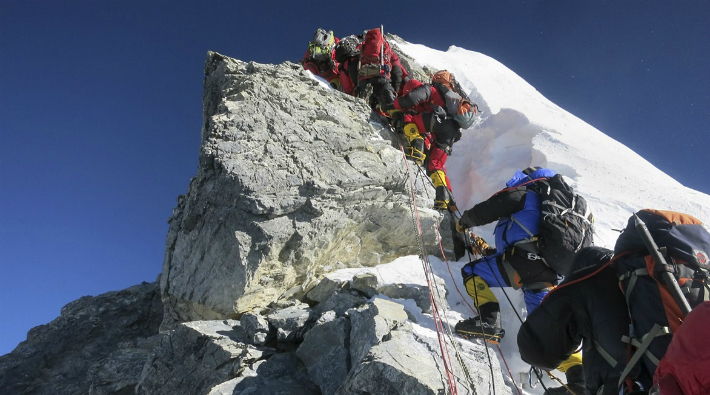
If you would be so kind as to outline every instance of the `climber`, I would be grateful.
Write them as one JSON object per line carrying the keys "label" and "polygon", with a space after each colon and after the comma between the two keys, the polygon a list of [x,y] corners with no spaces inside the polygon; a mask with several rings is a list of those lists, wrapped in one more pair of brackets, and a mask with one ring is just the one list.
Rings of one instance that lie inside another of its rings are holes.
{"label": "climber", "polygon": [[390,82],[394,91],[396,96],[401,96],[403,86],[410,78],[406,69],[401,63],[399,56],[393,51],[391,51],[390,61],[391,63],[391,71]]}
{"label": "climber", "polygon": [[366,98],[368,85],[372,87],[372,93],[369,98],[369,104],[376,112],[380,106],[391,104],[396,96],[396,91],[393,86],[393,79],[398,88],[406,74],[398,58],[385,38],[380,27],[367,31],[360,52],[360,61],[357,86],[354,92],[355,96]]}
{"label": "climber", "polygon": [[479,316],[461,321],[455,327],[456,332],[464,336],[500,340],[506,332],[501,328],[499,303],[489,287],[500,287],[511,286],[517,289],[523,289],[526,306],[529,312],[535,309],[545,295],[558,281],[558,274],[541,260],[534,245],[539,233],[541,213],[541,201],[537,193],[524,183],[528,180],[556,176],[556,172],[550,169],[532,167],[522,171],[518,170],[513,177],[506,183],[506,187],[486,200],[463,212],[456,225],[458,231],[462,233],[468,228],[484,225],[497,220],[495,231],[495,249],[488,246],[483,239],[477,239],[479,250],[484,252],[483,257],[467,264],[462,269],[463,282],[468,294],[472,297],[479,312]]}
{"label": "climber", "polygon": [[[710,234],[700,220],[687,214],[669,211],[645,209],[633,214],[617,240],[613,251],[597,247],[585,247],[574,255],[569,273],[563,282],[546,297],[521,326],[517,340],[522,359],[537,368],[550,369],[570,355],[581,341],[585,352],[583,366],[587,393],[604,395],[617,394],[646,394],[655,381],[662,395],[678,394],[682,387],[686,393],[699,394],[709,381],[707,350],[702,350],[707,326],[694,320],[703,315],[693,314],[696,309],[708,308],[709,289],[708,252],[710,248]],[[564,389],[549,394],[569,394]]]}
{"label": "climber", "polygon": [[338,70],[338,65],[335,59],[335,48],[339,40],[334,36],[332,31],[327,31],[323,29],[317,29],[312,40],[309,43],[308,48],[301,61],[303,68],[309,71],[313,74],[322,78],[329,82],[332,87],[336,89],[340,89],[340,80]]}
{"label": "climber", "polygon": [[654,387],[650,393],[661,395],[710,395],[710,358],[706,355],[710,347],[710,339],[707,335],[707,329],[710,325],[710,301],[706,301],[692,310],[685,319],[682,326],[674,334],[666,353],[659,363],[654,375]]}
{"label": "climber", "polygon": [[461,136],[459,124],[448,116],[443,108],[445,103],[438,90],[429,84],[425,84],[415,79],[409,79],[402,87],[402,96],[396,98],[392,104],[382,106],[382,109],[390,114],[392,118],[392,123],[396,130],[403,133],[410,145],[407,149],[406,156],[419,164],[426,162],[428,174],[432,180],[436,192],[434,208],[440,210],[456,211],[456,207],[453,197],[451,186],[447,176],[445,164],[453,145]]}
{"label": "climber", "polygon": [[[530,167],[522,171],[518,169],[502,190],[463,213],[455,224],[457,232],[466,233],[466,229],[498,221],[495,227],[495,249],[484,249],[488,245],[481,239],[476,239],[480,250],[487,250],[481,259],[469,263],[462,268],[465,288],[473,299],[480,314],[476,317],[459,322],[456,326],[456,331],[465,336],[502,338],[504,332],[500,325],[498,302],[488,286],[522,288],[528,313],[532,312],[551,288],[556,285],[561,277],[568,274],[573,256],[579,249],[593,244],[593,218],[587,208],[586,199],[575,192],[558,173],[550,169],[538,167]],[[543,212],[546,220],[542,222]]]}
{"label": "climber", "polygon": [[[595,395],[602,386],[607,390],[602,394],[618,394],[617,384],[621,370],[613,368],[599,350],[605,350],[614,360],[627,361],[627,345],[620,340],[628,334],[630,321],[624,296],[619,287],[619,280],[614,269],[609,266],[584,281],[580,281],[604,266],[613,257],[613,251],[599,247],[586,247],[579,251],[573,259],[572,272],[534,311],[530,312],[519,330],[517,341],[522,359],[536,368],[551,370],[559,366],[561,361],[569,360],[570,355],[574,356],[581,341],[584,349],[584,361],[566,369],[567,385],[574,394],[582,395],[588,392]],[[563,387],[549,389],[545,394],[571,394]],[[650,376],[643,381],[649,382]]]}
{"label": "climber", "polygon": [[358,83],[358,77],[360,62],[360,52],[363,36],[350,35],[341,39],[335,47],[334,53],[335,59],[338,65],[338,74],[340,85],[340,90],[345,93],[351,95],[355,95],[355,89]]}

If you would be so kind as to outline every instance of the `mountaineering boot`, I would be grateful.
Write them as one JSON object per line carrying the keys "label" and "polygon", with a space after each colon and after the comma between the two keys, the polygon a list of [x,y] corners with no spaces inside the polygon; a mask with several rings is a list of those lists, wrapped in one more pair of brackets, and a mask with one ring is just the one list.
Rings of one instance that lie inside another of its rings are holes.
{"label": "mountaineering boot", "polygon": [[459,335],[466,338],[479,338],[491,343],[499,343],[505,334],[505,330],[500,327],[501,326],[492,325],[482,321],[478,316],[460,321],[455,325],[455,332]]}
{"label": "mountaineering boot", "polygon": [[437,170],[430,174],[430,176],[435,190],[434,209],[440,211],[447,210],[450,212],[455,212],[457,210],[451,191],[448,186],[448,179],[443,170]]}
{"label": "mountaineering boot", "polygon": [[505,332],[500,325],[500,321],[499,304],[494,302],[489,302],[479,305],[480,314],[479,316],[460,321],[455,326],[455,332],[463,337],[470,338],[480,338],[492,343],[499,343],[504,336]]}
{"label": "mountaineering boot", "polygon": [[547,395],[583,395],[585,392],[586,384],[583,366],[579,364],[568,368],[565,372],[567,380],[566,387],[562,386],[560,387],[548,388],[544,394]]}
{"label": "mountaineering boot", "polygon": [[440,211],[448,211],[452,213],[458,211],[457,207],[450,190],[445,186],[438,186],[435,190],[436,193],[434,201],[434,209]]}
{"label": "mountaineering boot", "polygon": [[421,166],[425,160],[426,156],[424,153],[424,139],[420,137],[414,139],[410,141],[410,145],[405,152],[406,159],[412,160],[416,164]]}
{"label": "mountaineering boot", "polygon": [[425,142],[418,129],[415,123],[405,123],[402,130],[405,137],[409,143],[408,151],[404,153],[407,158],[413,160],[418,165],[422,165],[426,157],[424,153],[425,149]]}

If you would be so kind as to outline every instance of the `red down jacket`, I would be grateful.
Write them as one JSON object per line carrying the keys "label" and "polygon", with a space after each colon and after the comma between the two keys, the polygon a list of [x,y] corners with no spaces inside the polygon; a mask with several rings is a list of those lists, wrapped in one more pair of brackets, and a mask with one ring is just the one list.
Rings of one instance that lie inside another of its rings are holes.
{"label": "red down jacket", "polygon": [[665,355],[661,360],[654,375],[654,383],[658,388],[660,395],[710,395],[710,336],[706,333],[710,327],[710,300],[695,307],[689,314],[674,335]]}

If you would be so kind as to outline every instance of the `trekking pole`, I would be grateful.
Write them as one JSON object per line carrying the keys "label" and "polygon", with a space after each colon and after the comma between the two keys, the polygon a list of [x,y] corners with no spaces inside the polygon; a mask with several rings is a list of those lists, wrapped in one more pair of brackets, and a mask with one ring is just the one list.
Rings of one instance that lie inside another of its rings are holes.
{"label": "trekking pole", "polygon": [[670,272],[658,269],[661,268],[670,266],[660,252],[658,247],[652,237],[644,221],[640,219],[636,213],[634,213],[635,225],[643,240],[655,263],[655,274],[659,274],[666,284],[685,317],[691,310],[690,305],[683,295],[676,279]]}

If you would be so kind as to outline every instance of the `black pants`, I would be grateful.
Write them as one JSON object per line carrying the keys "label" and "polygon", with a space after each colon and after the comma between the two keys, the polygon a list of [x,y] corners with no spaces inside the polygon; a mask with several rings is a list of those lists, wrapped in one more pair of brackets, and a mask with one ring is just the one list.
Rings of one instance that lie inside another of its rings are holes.
{"label": "black pants", "polygon": [[360,81],[359,84],[362,88],[359,90],[364,91],[364,87],[368,84],[372,86],[373,91],[370,100],[371,106],[374,99],[381,107],[393,103],[396,97],[394,90],[390,82],[390,80],[384,77],[373,77]]}
{"label": "black pants", "polygon": [[461,135],[459,124],[455,120],[446,118],[432,113],[424,113],[422,116],[422,121],[424,124],[427,131],[432,133],[434,137],[434,144],[444,151],[448,155],[450,155],[453,144],[460,139]]}

